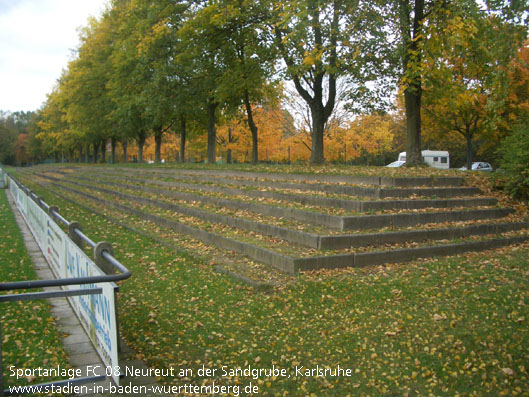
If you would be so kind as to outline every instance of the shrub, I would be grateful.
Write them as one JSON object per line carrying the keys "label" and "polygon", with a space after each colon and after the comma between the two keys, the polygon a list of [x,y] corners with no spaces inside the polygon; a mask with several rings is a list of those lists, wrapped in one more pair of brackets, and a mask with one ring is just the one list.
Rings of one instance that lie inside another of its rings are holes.
{"label": "shrub", "polygon": [[501,171],[500,178],[505,189],[511,196],[527,200],[529,199],[529,123],[519,124],[514,130],[512,134],[503,141],[499,148],[499,153],[501,157]]}

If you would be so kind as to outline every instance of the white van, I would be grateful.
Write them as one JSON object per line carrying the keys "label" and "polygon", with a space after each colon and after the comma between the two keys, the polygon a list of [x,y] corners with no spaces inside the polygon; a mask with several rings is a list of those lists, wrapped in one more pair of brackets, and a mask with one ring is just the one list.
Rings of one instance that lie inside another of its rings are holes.
{"label": "white van", "polygon": [[[427,164],[435,168],[444,169],[449,169],[450,166],[449,153],[448,151],[440,151],[424,150],[420,153],[422,153],[422,160]],[[398,161],[406,161],[406,152],[401,152],[398,157]]]}

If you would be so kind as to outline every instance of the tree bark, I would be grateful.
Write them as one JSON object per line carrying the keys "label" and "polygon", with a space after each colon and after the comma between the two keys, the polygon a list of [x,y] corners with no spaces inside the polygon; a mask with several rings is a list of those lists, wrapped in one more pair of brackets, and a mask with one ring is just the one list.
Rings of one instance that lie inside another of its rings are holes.
{"label": "tree bark", "polygon": [[162,127],[157,127],[154,132],[155,142],[155,162],[160,164],[161,160],[161,147],[162,143],[163,131]]}
{"label": "tree bark", "polygon": [[123,151],[123,162],[126,163],[128,162],[128,138],[127,140],[126,138],[122,140],[121,143]]}
{"label": "tree bark", "polygon": [[208,146],[207,151],[208,163],[212,164],[216,163],[216,137],[215,114],[218,104],[211,97],[207,104],[208,118],[208,123],[207,127],[208,135]]}
{"label": "tree bark", "polygon": [[102,140],[101,143],[101,149],[102,159],[102,163],[106,163],[106,140]]}
{"label": "tree bark", "polygon": [[420,44],[424,39],[421,33],[424,16],[424,0],[415,0],[413,7],[413,21],[410,12],[409,1],[405,0],[399,0],[399,6],[402,41],[406,51],[403,60],[403,65],[404,75],[409,81],[404,91],[405,99],[407,137],[406,150],[406,164],[411,165],[422,164],[421,145],[421,108],[422,86],[421,74],[416,72],[411,72],[411,68],[421,68],[422,58]]}
{"label": "tree bark", "polygon": [[138,162],[141,163],[143,162],[143,150],[146,139],[146,133],[143,131],[141,131],[138,135]]}
{"label": "tree bark", "polygon": [[93,162],[95,165],[98,161],[99,147],[99,142],[94,142],[93,145]]}
{"label": "tree bark", "polygon": [[472,168],[472,139],[473,137],[469,130],[468,126],[467,129],[465,136],[466,137],[467,149],[467,170],[471,170]]}
{"label": "tree bark", "polygon": [[[226,160],[227,164],[231,164],[232,162],[232,150],[230,147],[227,151],[227,158]],[[232,132],[231,128],[228,128],[228,145],[231,144],[232,140]]]}
{"label": "tree bark", "polygon": [[409,164],[414,165],[422,163],[421,146],[421,92],[419,87],[415,90],[409,88],[405,90],[406,127],[407,131],[406,154],[406,163]]}
{"label": "tree bark", "polygon": [[310,161],[311,164],[324,164],[324,132],[326,120],[323,113],[323,107],[319,104],[317,102],[311,111],[312,123],[312,145]]}
{"label": "tree bark", "polygon": [[181,115],[180,120],[180,154],[179,152],[180,158],[180,162],[183,163],[185,162],[185,156],[186,136],[186,120],[185,115]]}
{"label": "tree bark", "polygon": [[[258,157],[258,128],[255,123],[253,117],[253,113],[249,96],[248,90],[246,88],[244,95],[244,101],[247,113],[248,125],[250,129],[252,138],[252,160],[251,160],[253,164],[257,164],[259,160]],[[230,151],[230,164],[231,162],[231,149]]]}
{"label": "tree bark", "polygon": [[115,159],[116,145],[117,143],[115,139],[113,138],[111,138],[111,164],[113,164],[115,163]]}

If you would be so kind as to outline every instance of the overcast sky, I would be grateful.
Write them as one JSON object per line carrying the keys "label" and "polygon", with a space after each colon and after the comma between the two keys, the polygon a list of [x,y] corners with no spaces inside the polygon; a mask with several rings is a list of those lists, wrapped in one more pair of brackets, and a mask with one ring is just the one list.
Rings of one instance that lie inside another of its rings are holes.
{"label": "overcast sky", "polygon": [[0,111],[35,110],[40,108],[70,58],[73,50],[79,45],[77,28],[86,26],[89,15],[99,17],[108,1],[104,0],[0,0]]}

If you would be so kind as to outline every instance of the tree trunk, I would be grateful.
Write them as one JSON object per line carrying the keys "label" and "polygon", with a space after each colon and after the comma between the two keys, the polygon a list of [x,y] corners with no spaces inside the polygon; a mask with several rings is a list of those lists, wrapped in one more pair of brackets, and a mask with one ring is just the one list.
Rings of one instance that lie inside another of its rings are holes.
{"label": "tree trunk", "polygon": [[101,143],[101,149],[102,159],[102,163],[106,163],[106,153],[107,149],[106,144],[107,141],[106,140],[102,140]]}
{"label": "tree trunk", "polygon": [[[231,164],[232,162],[232,150],[230,147],[227,151],[227,158],[226,160],[227,164]],[[228,130],[228,145],[230,145],[232,141],[232,137],[231,133],[232,133],[231,127],[229,127]]]}
{"label": "tree trunk", "polygon": [[157,163],[161,163],[161,147],[162,143],[163,131],[162,127],[157,127],[154,132],[155,140],[155,162]]}
{"label": "tree trunk", "polygon": [[465,135],[466,139],[467,147],[467,170],[471,170],[472,168],[472,135],[467,126],[467,130]]}
{"label": "tree trunk", "polygon": [[93,162],[95,165],[98,161],[99,147],[99,142],[94,142],[93,145]]}
{"label": "tree trunk", "polygon": [[186,119],[184,115],[181,115],[180,122],[180,138],[181,136],[180,143],[180,162],[183,163],[185,162],[185,155],[186,135]]}
{"label": "tree trunk", "polygon": [[90,144],[86,144],[85,147],[85,163],[89,164],[90,148]]}
{"label": "tree trunk", "polygon": [[419,87],[414,89],[410,88],[405,90],[406,127],[407,131],[406,154],[406,163],[409,165],[416,165],[422,163],[421,147],[421,88]]}
{"label": "tree trunk", "polygon": [[[248,121],[248,125],[250,129],[252,137],[252,163],[257,165],[258,161],[258,129],[254,121],[253,116],[253,112],[251,107],[251,103],[249,97],[249,93],[246,88],[244,95],[244,101],[246,109]],[[229,155],[231,156],[231,150]],[[231,157],[230,161],[231,164]]]}
{"label": "tree trunk", "polygon": [[208,163],[212,164],[216,163],[216,137],[215,114],[218,103],[211,99],[208,102],[207,110],[208,112],[208,123],[207,127],[208,135],[208,147],[207,151]]}
{"label": "tree trunk", "polygon": [[404,91],[406,116],[407,140],[406,147],[406,164],[411,165],[422,164],[421,143],[421,107],[422,85],[421,76],[411,71],[415,68],[420,69],[422,66],[422,50],[421,46],[424,39],[422,32],[422,25],[424,21],[424,0],[416,0],[413,5],[413,11],[406,0],[399,3],[400,9],[400,20],[402,40],[406,52],[403,59],[404,76],[410,80],[407,85]]}
{"label": "tree trunk", "polygon": [[114,164],[115,162],[115,156],[117,141],[113,138],[111,138],[111,164]]}
{"label": "tree trunk", "polygon": [[121,143],[123,151],[123,162],[126,163],[128,162],[128,138],[127,140],[126,138],[122,140]]}
{"label": "tree trunk", "polygon": [[143,163],[143,151],[145,140],[145,139],[138,141],[138,161],[139,163]]}
{"label": "tree trunk", "polygon": [[319,106],[320,104],[316,103],[316,105],[312,107],[311,111],[312,121],[312,145],[310,161],[311,164],[324,164],[324,131],[326,120],[323,113],[323,109]]}
{"label": "tree trunk", "polygon": [[147,137],[145,132],[143,131],[142,131],[138,133],[138,162],[141,163],[143,162],[143,150],[145,142]]}

